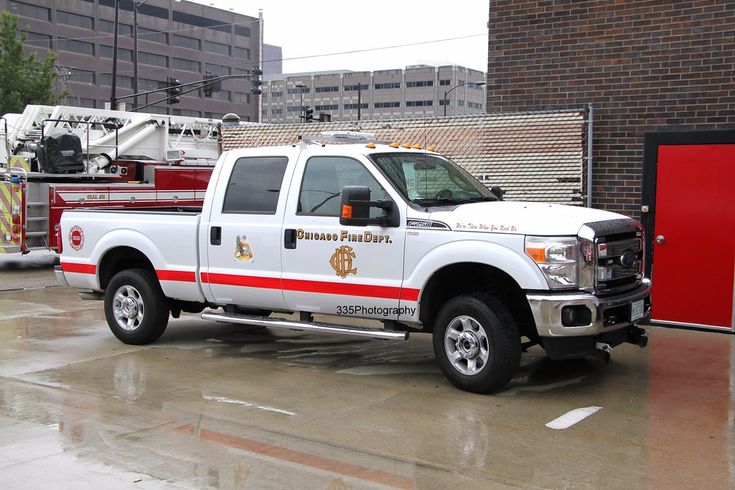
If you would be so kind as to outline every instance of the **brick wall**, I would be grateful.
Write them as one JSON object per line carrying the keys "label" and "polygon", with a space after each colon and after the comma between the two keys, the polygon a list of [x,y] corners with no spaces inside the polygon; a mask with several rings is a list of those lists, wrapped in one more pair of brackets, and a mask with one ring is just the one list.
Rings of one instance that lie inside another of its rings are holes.
{"label": "brick wall", "polygon": [[577,106],[589,103],[594,105],[593,166],[593,206],[639,217],[644,135],[647,131],[735,128],[735,1],[727,0],[676,1],[672,0],[638,1],[629,0],[587,1],[561,0],[490,0],[487,111],[527,110]]}

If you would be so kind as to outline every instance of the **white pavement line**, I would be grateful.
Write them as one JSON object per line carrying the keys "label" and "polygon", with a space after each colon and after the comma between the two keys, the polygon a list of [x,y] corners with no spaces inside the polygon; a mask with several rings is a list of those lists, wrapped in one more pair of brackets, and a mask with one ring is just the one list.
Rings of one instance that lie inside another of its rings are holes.
{"label": "white pavement line", "polygon": [[549,428],[559,430],[566,429],[574,425],[600,410],[603,407],[592,406],[588,407],[584,407],[572,410],[544,425]]}
{"label": "white pavement line", "polygon": [[207,394],[203,394],[202,396],[205,400],[228,404],[238,405],[250,408],[255,408],[260,410],[278,413],[290,416],[296,415],[297,413],[274,407],[263,405],[259,405],[255,403],[247,401],[234,399]]}

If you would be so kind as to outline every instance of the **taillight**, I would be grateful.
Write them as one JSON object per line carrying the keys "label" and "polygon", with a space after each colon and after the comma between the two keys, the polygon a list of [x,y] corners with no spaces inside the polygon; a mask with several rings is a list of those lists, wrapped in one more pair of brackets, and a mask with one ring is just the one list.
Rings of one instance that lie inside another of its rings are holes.
{"label": "taillight", "polygon": [[57,225],[56,226],[56,236],[57,250],[60,255],[63,251],[63,243],[61,225],[59,224]]}

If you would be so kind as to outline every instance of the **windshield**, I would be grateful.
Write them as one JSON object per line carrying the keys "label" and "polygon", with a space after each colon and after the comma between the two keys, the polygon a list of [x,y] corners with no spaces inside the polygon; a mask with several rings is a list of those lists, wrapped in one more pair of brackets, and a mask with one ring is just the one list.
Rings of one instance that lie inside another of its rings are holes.
{"label": "windshield", "polygon": [[430,206],[460,204],[471,202],[488,201],[496,201],[497,197],[480,182],[460,167],[447,159],[436,155],[413,153],[394,153],[371,154],[370,157],[391,181],[396,188],[410,201],[421,206]]}

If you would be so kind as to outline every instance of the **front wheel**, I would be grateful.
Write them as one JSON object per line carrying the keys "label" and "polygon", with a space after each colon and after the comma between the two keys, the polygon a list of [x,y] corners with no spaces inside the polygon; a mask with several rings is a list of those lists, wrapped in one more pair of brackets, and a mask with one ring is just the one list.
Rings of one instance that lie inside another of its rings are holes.
{"label": "front wheel", "polygon": [[125,344],[142,345],[150,343],[158,339],[166,329],[169,315],[169,304],[161,289],[159,282],[154,272],[146,269],[132,269],[119,272],[110,281],[105,291],[104,304],[106,320],[113,334]]}
{"label": "front wheel", "polygon": [[458,296],[448,301],[441,309],[436,319],[433,335],[433,345],[436,358],[444,375],[454,385],[461,389],[477,393],[486,393],[499,389],[508,383],[517,370],[520,363],[521,349],[520,336],[514,320],[507,308],[496,298],[483,294]]}

